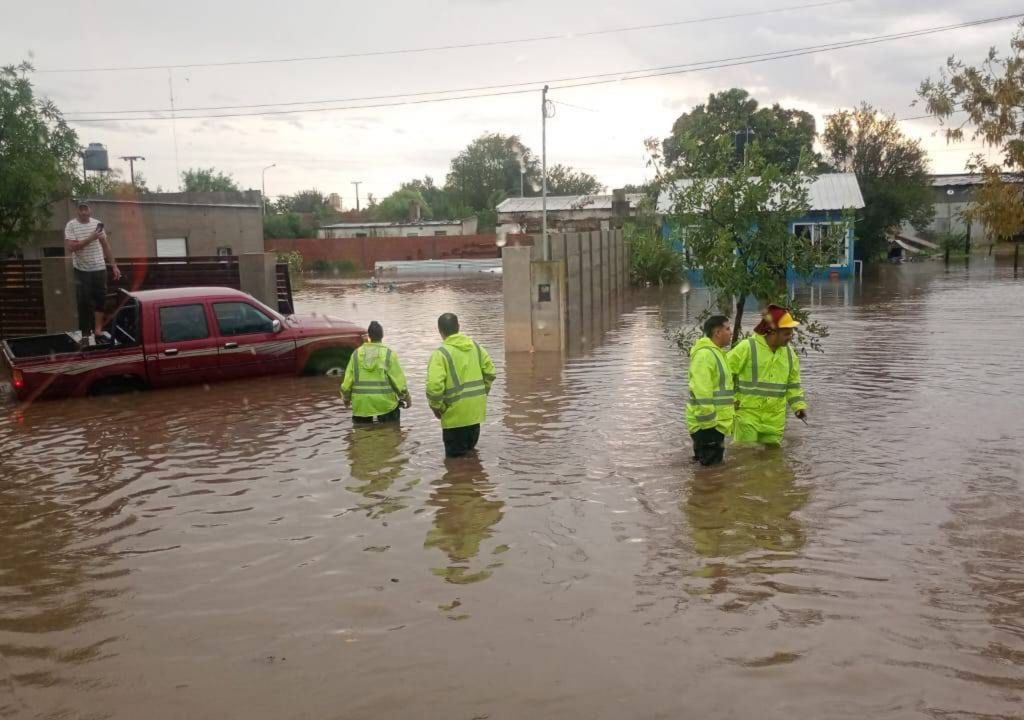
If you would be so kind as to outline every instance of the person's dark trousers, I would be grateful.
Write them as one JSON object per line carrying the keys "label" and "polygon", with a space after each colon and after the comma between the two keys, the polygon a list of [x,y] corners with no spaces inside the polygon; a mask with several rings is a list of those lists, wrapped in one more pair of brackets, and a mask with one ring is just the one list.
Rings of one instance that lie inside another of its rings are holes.
{"label": "person's dark trousers", "polygon": [[459,457],[465,455],[476,448],[479,439],[480,431],[480,425],[477,424],[469,426],[443,429],[443,439],[445,447],[445,452],[447,457]]}
{"label": "person's dark trousers", "polygon": [[397,406],[394,410],[386,414],[374,417],[367,417],[353,416],[353,424],[371,424],[376,421],[381,423],[400,422],[401,408]]}
{"label": "person's dark trousers", "polygon": [[720,463],[724,460],[725,442],[725,435],[716,429],[711,428],[698,431],[691,435],[694,451],[694,458],[703,466],[712,466]]}
{"label": "person's dark trousers", "polygon": [[78,326],[83,336],[94,333],[95,313],[104,311],[107,286],[107,273],[106,269],[92,272],[75,269],[74,274],[78,315]]}

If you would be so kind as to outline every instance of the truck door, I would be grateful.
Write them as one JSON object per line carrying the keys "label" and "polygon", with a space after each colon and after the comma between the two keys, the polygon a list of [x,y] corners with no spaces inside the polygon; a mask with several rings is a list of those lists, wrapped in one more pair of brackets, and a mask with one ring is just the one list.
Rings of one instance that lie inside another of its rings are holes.
{"label": "truck door", "polygon": [[296,348],[294,339],[284,333],[280,323],[263,309],[246,301],[214,301],[212,305],[218,334],[219,363],[221,375],[226,378],[239,377],[250,377],[282,373],[294,373],[296,369]]}
{"label": "truck door", "polygon": [[211,331],[211,325],[207,306],[201,302],[180,301],[159,304],[155,309],[156,333],[155,347],[147,349],[147,362],[151,385],[161,387],[208,382],[216,379],[218,370],[216,339]]}

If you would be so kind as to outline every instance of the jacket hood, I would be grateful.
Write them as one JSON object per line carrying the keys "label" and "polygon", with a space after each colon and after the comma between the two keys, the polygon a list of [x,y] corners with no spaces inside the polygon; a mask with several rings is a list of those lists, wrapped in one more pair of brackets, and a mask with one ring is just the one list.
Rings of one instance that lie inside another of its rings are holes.
{"label": "jacket hood", "polygon": [[387,349],[383,344],[368,342],[363,345],[361,351],[358,353],[361,367],[366,370],[374,370],[383,367],[384,360],[386,356]]}
{"label": "jacket hood", "polygon": [[460,333],[456,333],[448,337],[444,340],[444,345],[453,347],[459,350],[470,350],[474,348],[474,342],[468,337]]}

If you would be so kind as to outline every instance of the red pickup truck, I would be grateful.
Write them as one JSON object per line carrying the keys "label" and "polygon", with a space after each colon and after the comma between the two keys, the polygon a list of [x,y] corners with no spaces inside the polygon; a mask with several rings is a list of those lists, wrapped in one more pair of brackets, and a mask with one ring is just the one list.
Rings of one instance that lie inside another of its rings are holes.
{"label": "red pickup truck", "polygon": [[241,291],[224,288],[204,287],[121,292],[117,309],[106,328],[113,338],[109,344],[84,347],[69,333],[8,339],[0,347],[18,400],[50,399],[175,386],[277,374],[338,374],[344,371],[352,351],[364,341],[364,331],[354,324],[324,316],[282,316]]}

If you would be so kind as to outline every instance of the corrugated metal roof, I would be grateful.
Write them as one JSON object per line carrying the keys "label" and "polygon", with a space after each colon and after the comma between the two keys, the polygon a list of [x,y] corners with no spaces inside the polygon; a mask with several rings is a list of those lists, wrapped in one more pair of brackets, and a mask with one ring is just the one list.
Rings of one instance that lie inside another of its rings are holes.
{"label": "corrugated metal roof", "polygon": [[450,226],[461,225],[463,220],[424,220],[422,221],[390,222],[362,222],[338,223],[321,226],[321,229],[343,229],[366,228],[401,227]]}
{"label": "corrugated metal roof", "polygon": [[[613,206],[614,196],[610,194],[593,195],[547,196],[547,212],[562,212],[578,210],[611,210]],[[500,213],[519,213],[542,212],[542,197],[525,197],[523,198],[510,198],[505,200],[497,206],[496,211]],[[645,195],[641,193],[627,193],[626,198],[632,207],[636,207],[644,199]]]}
{"label": "corrugated metal roof", "polygon": [[[984,184],[986,180],[985,176],[978,174],[942,174],[942,175],[931,175],[931,186],[936,187],[971,186]],[[1001,178],[1003,182],[1014,183],[1024,183],[1024,176],[1018,174],[1008,173],[1002,173]]]}
{"label": "corrugated metal roof", "polygon": [[[822,174],[813,180],[808,190],[811,210],[824,211],[864,208],[865,203],[855,175],[851,173]],[[665,189],[659,197],[657,209],[659,213],[665,214],[671,211],[673,203],[672,193]],[[691,179],[682,179],[676,183],[676,188],[685,188],[692,184]]]}

